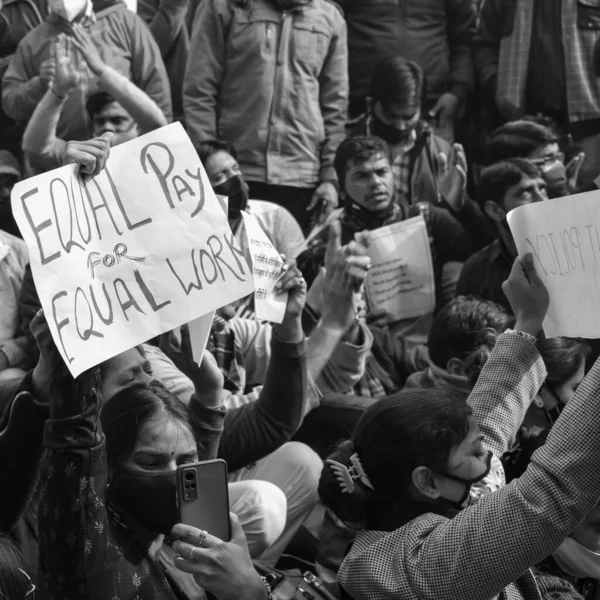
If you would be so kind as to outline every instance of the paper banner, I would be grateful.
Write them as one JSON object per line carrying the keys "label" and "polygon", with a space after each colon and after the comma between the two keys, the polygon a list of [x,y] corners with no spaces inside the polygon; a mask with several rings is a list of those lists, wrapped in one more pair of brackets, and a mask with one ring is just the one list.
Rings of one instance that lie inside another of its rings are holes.
{"label": "paper banner", "polygon": [[543,326],[547,337],[561,336],[593,338],[600,338],[600,190],[521,206],[510,212],[507,218],[519,255],[532,253],[537,272],[549,291],[550,304]]}
{"label": "paper banner", "polygon": [[367,276],[366,283],[366,291],[370,311],[382,310],[387,312],[390,323],[431,313],[435,307],[435,289],[433,265],[429,237],[425,221],[421,215],[410,219],[367,232],[369,242],[368,255],[371,259],[372,267]]}
{"label": "paper banner", "polygon": [[221,205],[217,200],[192,144],[181,125],[175,123],[112,149],[105,169],[94,179],[78,177],[76,165],[70,165],[18,183],[12,193],[13,212],[28,247],[36,287],[55,342],[63,358],[74,376],[136,345],[193,320],[252,292],[254,288],[251,270],[230,229]]}
{"label": "paper banner", "polygon": [[250,256],[252,260],[255,290],[255,308],[256,318],[274,323],[281,323],[284,317],[287,303],[288,294],[275,295],[274,287],[281,272],[283,260],[261,227],[255,217],[243,211],[242,216],[244,222]]}

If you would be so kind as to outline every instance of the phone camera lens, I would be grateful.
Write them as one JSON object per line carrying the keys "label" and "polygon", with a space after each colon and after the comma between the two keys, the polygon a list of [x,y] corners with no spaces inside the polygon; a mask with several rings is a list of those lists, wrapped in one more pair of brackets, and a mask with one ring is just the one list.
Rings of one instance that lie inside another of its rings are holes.
{"label": "phone camera lens", "polygon": [[194,472],[190,471],[189,471],[185,473],[185,480],[188,481],[192,481],[195,479],[194,474],[195,476]]}

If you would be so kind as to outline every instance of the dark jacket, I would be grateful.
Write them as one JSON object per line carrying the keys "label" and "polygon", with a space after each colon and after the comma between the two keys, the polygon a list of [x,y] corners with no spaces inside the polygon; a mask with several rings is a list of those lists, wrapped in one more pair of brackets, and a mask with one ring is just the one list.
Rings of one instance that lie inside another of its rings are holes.
{"label": "dark jacket", "polygon": [[464,100],[474,81],[471,51],[471,43],[475,30],[475,15],[471,0],[339,0],[345,12],[348,28],[349,70],[351,99],[369,96],[371,77],[375,66],[381,59],[391,55],[401,55],[418,63],[423,69],[427,78],[427,92],[426,108],[432,106],[440,95],[449,91]]}

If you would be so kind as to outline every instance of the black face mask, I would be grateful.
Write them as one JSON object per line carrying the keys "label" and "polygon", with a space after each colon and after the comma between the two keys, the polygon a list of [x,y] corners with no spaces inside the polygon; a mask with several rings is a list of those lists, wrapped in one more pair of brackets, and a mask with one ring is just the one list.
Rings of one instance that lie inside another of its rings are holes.
{"label": "black face mask", "polygon": [[470,494],[472,486],[487,477],[491,469],[491,463],[493,455],[490,450],[486,460],[487,464],[487,468],[485,472],[477,477],[472,479],[466,479],[450,474],[442,472],[438,473],[446,478],[465,484],[465,491],[460,500],[456,502],[445,499],[442,498],[443,502],[460,509],[466,508],[467,504],[466,504]]}
{"label": "black face mask", "polygon": [[178,523],[176,471],[164,471],[143,473],[129,469],[122,468],[116,471],[108,489],[108,499],[115,510],[129,517],[149,531],[169,535],[174,525]]}
{"label": "black face mask", "polygon": [[240,216],[242,211],[246,209],[248,200],[247,188],[241,175],[234,175],[221,184],[212,187],[215,194],[228,197],[228,219],[231,221],[237,220]]}
{"label": "black face mask", "polygon": [[401,131],[392,125],[384,123],[375,115],[373,115],[372,120],[371,127],[373,135],[378,136],[391,145],[395,145],[407,142],[410,139],[413,129],[409,128]]}

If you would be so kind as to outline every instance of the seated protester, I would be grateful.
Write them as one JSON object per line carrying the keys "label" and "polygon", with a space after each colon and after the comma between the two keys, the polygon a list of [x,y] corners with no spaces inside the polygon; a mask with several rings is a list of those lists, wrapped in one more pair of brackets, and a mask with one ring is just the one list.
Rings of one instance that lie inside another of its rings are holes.
{"label": "seated protester", "polygon": [[545,368],[535,345],[549,302],[547,292],[536,273],[531,255],[517,261],[505,288],[516,316],[515,330],[502,333],[467,403],[443,389],[402,393],[376,403],[367,410],[351,439],[339,446],[325,466],[319,486],[320,497],[338,518],[361,529],[339,572],[340,583],[354,600],[412,598],[508,598],[515,600],[541,600],[540,590],[530,568],[542,557],[554,552],[600,498],[600,479],[597,472],[597,450],[600,440],[597,398],[600,391],[600,363],[596,364],[566,408],[525,475],[500,490],[478,496],[474,505],[470,498],[471,487],[488,476],[490,453],[501,457],[511,444],[529,403],[544,380]]}
{"label": "seated protester", "polygon": [[[266,598],[265,585],[252,565],[244,533],[237,517],[231,513],[232,541],[222,541],[196,528],[178,523],[176,468],[187,463],[214,458],[225,413],[216,408],[220,402],[222,378],[215,364],[207,370],[203,360],[203,389],[198,391],[198,405],[213,413],[213,419],[200,421],[187,407],[157,382],[116,387],[110,400],[102,402],[106,385],[101,383],[100,368],[91,369],[74,381],[65,369],[53,373],[53,390],[50,396],[50,415],[44,435],[45,454],[41,462],[41,488],[38,518],[40,537],[40,583],[45,597],[98,600],[116,597],[127,598],[202,599],[207,591],[221,598]],[[165,535],[175,540],[170,548],[165,542]]]}
{"label": "seated protester", "polygon": [[89,35],[81,25],[74,25],[72,29],[74,38],[68,37],[64,34],[59,35],[54,42],[55,62],[54,84],[47,91],[35,110],[26,128],[23,140],[23,151],[36,172],[51,170],[61,165],[66,141],[56,137],[56,129],[64,107],[72,91],[85,81],[86,75],[85,66],[79,69],[70,48],[75,47],[84,58],[87,66],[98,78],[99,91],[88,97],[86,106],[93,128],[93,134],[96,138],[106,132],[114,133],[110,144],[114,146],[166,125],[167,121],[161,110],[152,99],[132,82],[104,62]]}
{"label": "seated protester", "polygon": [[[145,23],[122,2],[114,2],[83,0],[49,0],[50,13],[43,23],[28,33],[21,42],[4,76],[2,87],[2,106],[7,115],[17,121],[27,121],[50,87],[53,77],[41,77],[42,64],[53,57],[53,39],[62,33],[73,36],[72,25],[77,24],[84,26],[91,36],[103,61],[129,79],[152,99],[159,106],[168,122],[173,118],[168,78],[158,47]],[[84,108],[86,97],[98,91],[98,78],[86,64],[86,84],[73,89],[67,98],[56,129],[57,137],[66,140],[85,140],[91,137],[91,128]]]}
{"label": "seated protester", "polygon": [[419,202],[427,202],[454,211],[473,214],[473,218],[481,217],[477,205],[466,197],[467,163],[463,148],[458,143],[451,146],[442,138],[434,134],[428,124],[422,119],[421,108],[426,92],[426,81],[420,66],[400,56],[392,56],[384,59],[378,64],[373,74],[371,85],[371,95],[367,103],[367,113],[347,125],[351,136],[376,136],[384,140],[389,146],[391,166],[395,181],[395,202],[412,207]]}
{"label": "seated protester", "polygon": [[244,178],[237,160],[236,148],[225,142],[211,141],[201,144],[198,148],[198,153],[215,193],[228,198],[228,216],[230,226],[242,248],[246,250],[247,242],[241,214],[244,211],[254,216],[278,252],[288,258],[293,259],[304,245],[305,238],[297,221],[287,209],[270,202],[248,199],[249,187]]}
{"label": "seated protester", "polygon": [[35,586],[28,572],[32,568],[25,559],[22,552],[10,538],[4,534],[0,532],[0,598],[8,600],[16,599],[29,598],[34,599]]}
{"label": "seated protester", "polygon": [[18,160],[13,154],[6,150],[0,150],[0,228],[13,236],[22,237],[13,215],[11,203],[11,193],[15,184],[21,180],[22,176],[22,169]]}
{"label": "seated protester", "polygon": [[27,247],[24,241],[3,230],[3,223],[0,223],[0,381],[23,376],[30,366],[31,356],[28,350],[28,339],[21,333],[19,309],[19,300],[26,267],[29,262]]}
{"label": "seated protester", "polygon": [[529,160],[539,167],[546,182],[549,198],[555,198],[577,193],[577,178],[585,156],[582,152],[576,156],[565,166],[565,155],[560,149],[559,140],[550,129],[534,121],[518,120],[506,123],[491,133],[487,145],[487,159],[489,164],[513,158],[521,158]]}
{"label": "seated protester", "polygon": [[445,306],[435,318],[429,334],[427,343],[431,365],[423,371],[411,375],[407,380],[405,389],[428,389],[442,387],[450,389],[466,400],[473,388],[481,371],[494,347],[498,338],[508,327],[511,319],[502,307],[491,302],[469,297],[459,296]]}
{"label": "seated protester", "polygon": [[[342,228],[342,244],[347,244],[356,234],[366,230],[371,230],[423,214],[428,229],[432,253],[436,294],[436,304],[438,308],[454,295],[454,288],[458,274],[445,279],[444,267],[452,263],[463,263],[473,252],[473,243],[469,234],[463,227],[448,211],[424,202],[410,207],[404,204],[395,204],[395,181],[392,171],[388,147],[382,139],[371,137],[357,137],[344,140],[336,152],[335,166],[340,186],[340,194],[342,210],[338,217]],[[309,283],[313,281],[323,263],[327,229],[312,242],[310,248],[298,257],[298,263]],[[431,323],[431,314],[420,319],[403,321],[391,325],[395,333],[412,336],[410,340],[420,343],[424,342]]]}
{"label": "seated protester", "polygon": [[501,286],[510,273],[511,265],[518,253],[505,217],[510,211],[519,206],[548,199],[546,184],[538,167],[525,159],[509,159],[487,167],[482,173],[477,189],[477,199],[485,213],[493,222],[496,230],[496,240],[469,258],[463,267],[455,293],[462,295],[470,295],[495,302],[510,312],[510,306]]}
{"label": "seated protester", "polygon": [[539,350],[547,370],[547,378],[534,402],[528,411],[523,426],[536,425],[542,427],[550,427],[556,420],[565,406],[572,398],[587,373],[587,362],[591,354],[591,348],[587,343],[564,337],[556,337],[539,340]]}

